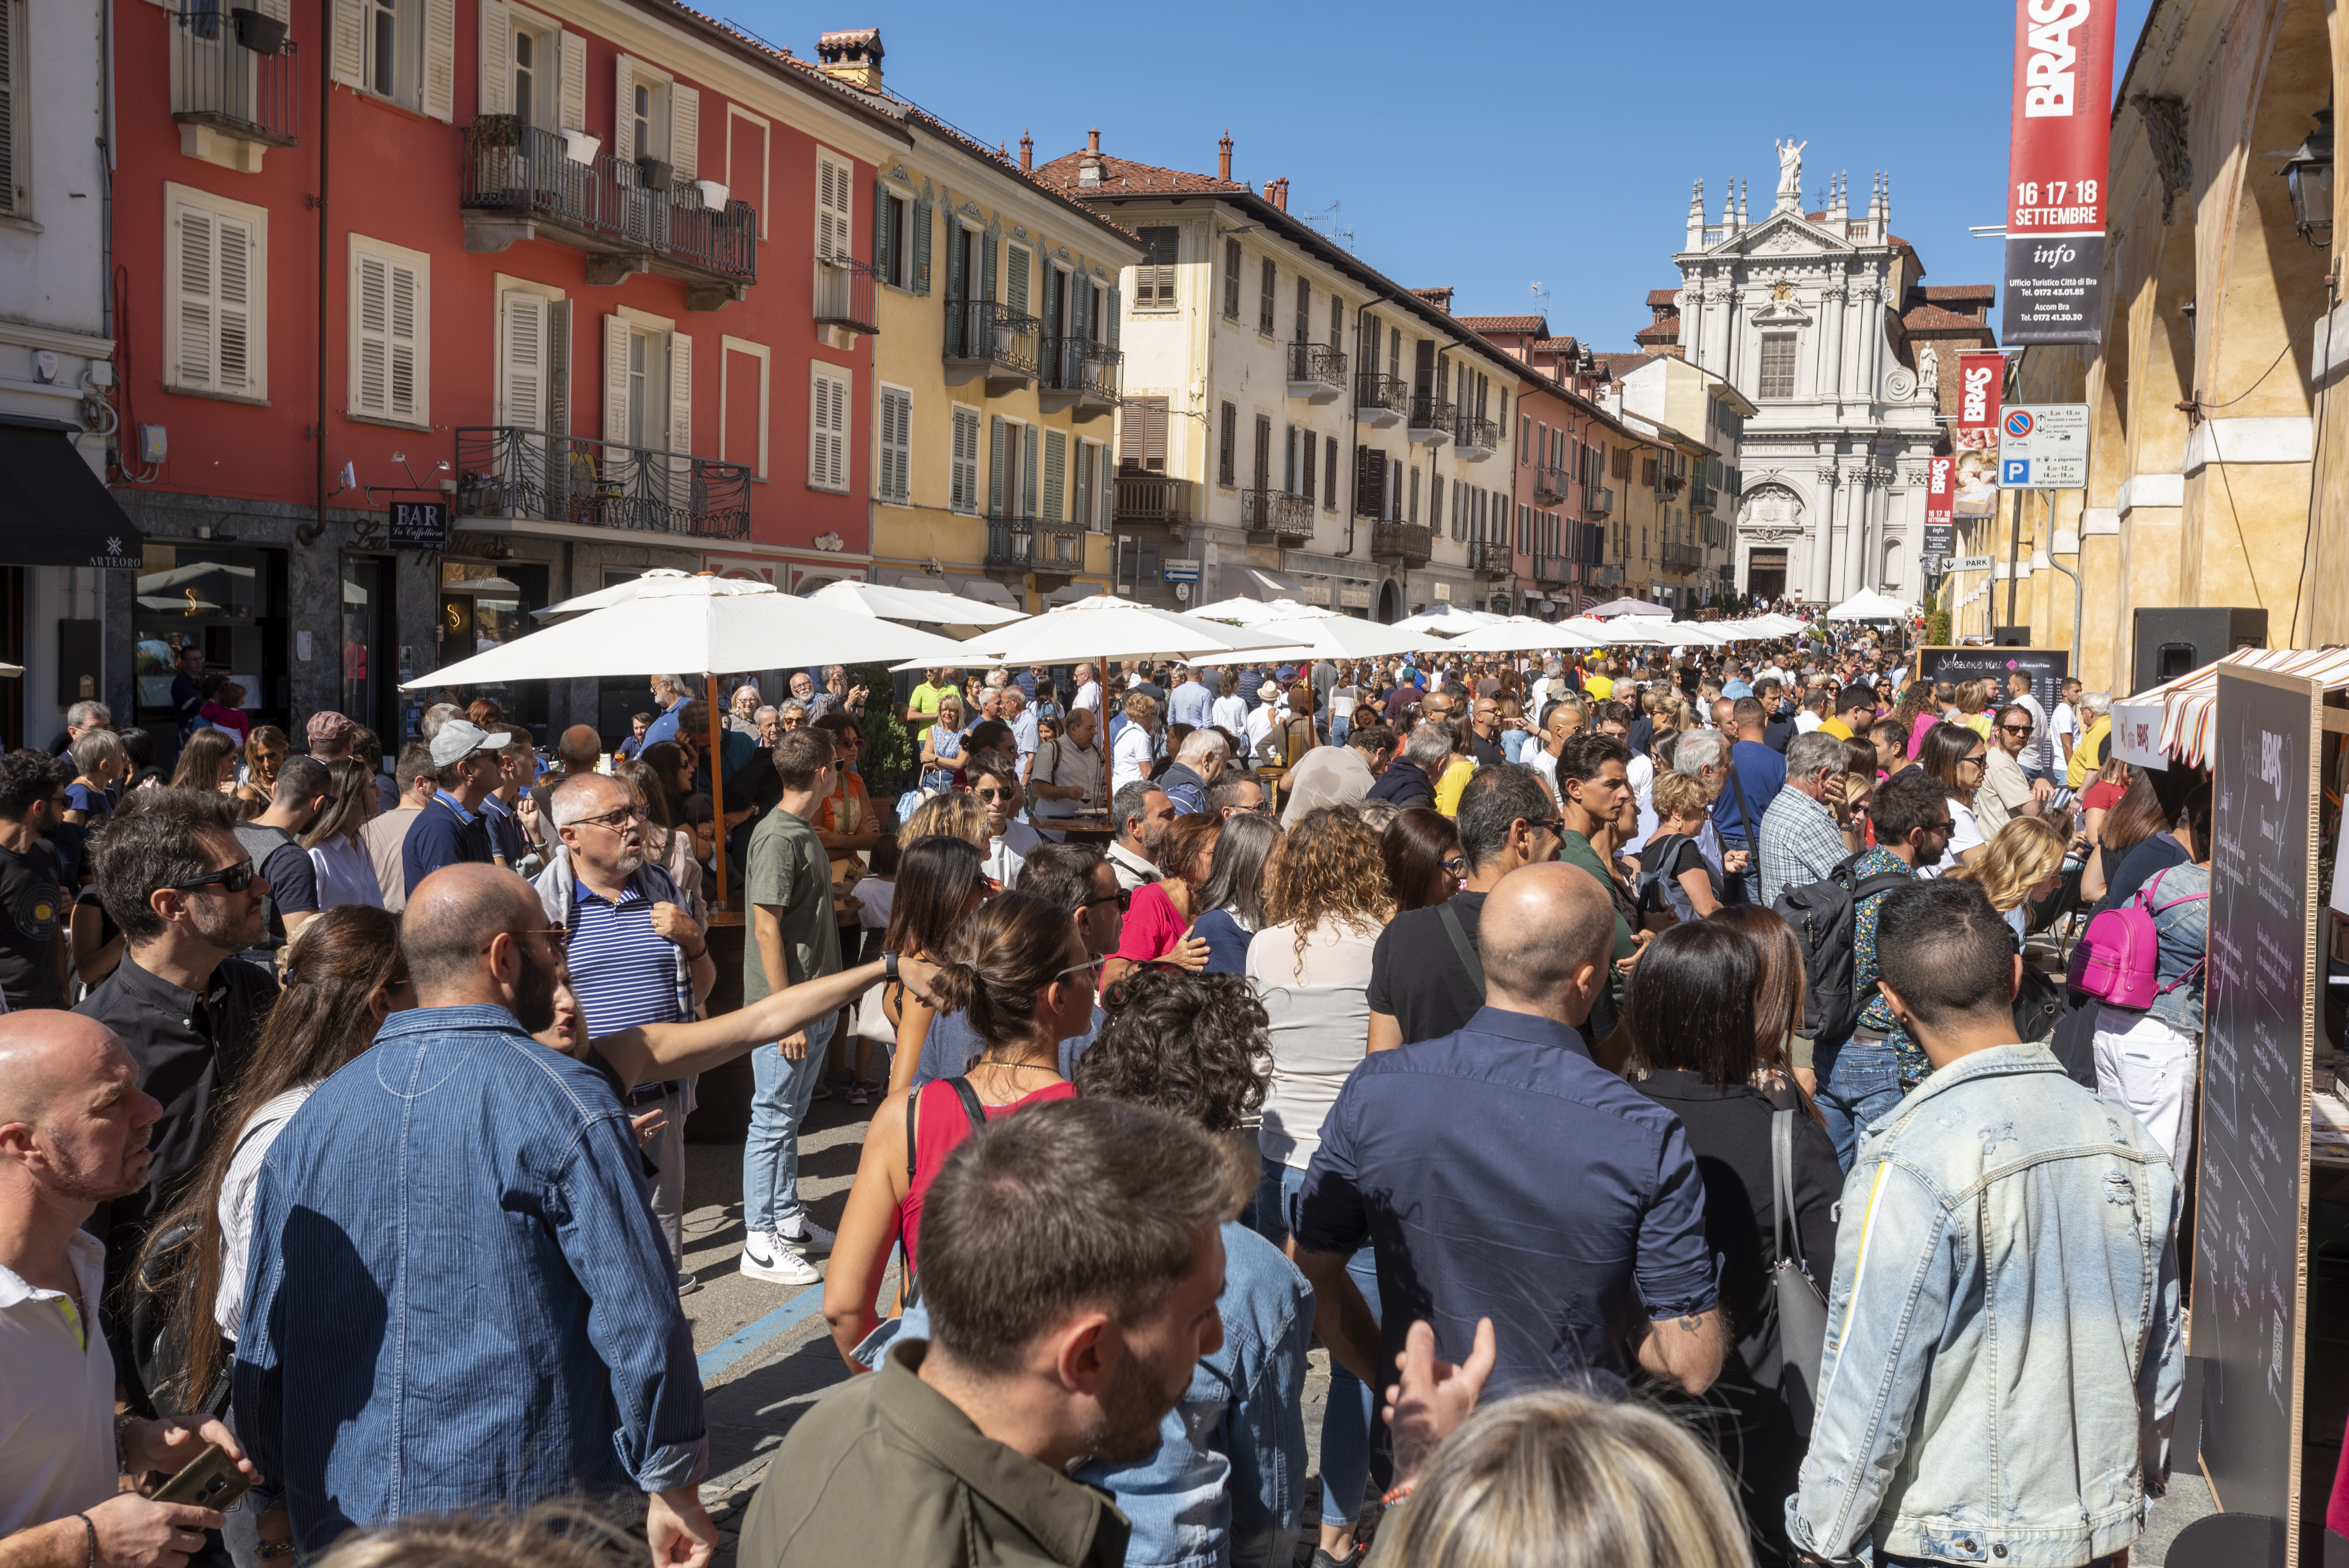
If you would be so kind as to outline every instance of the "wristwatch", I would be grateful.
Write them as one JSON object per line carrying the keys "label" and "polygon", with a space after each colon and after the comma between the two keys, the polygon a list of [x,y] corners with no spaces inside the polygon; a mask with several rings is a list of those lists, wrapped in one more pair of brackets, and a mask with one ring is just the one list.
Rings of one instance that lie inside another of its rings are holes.
{"label": "wristwatch", "polygon": [[895,983],[900,979],[900,955],[897,951],[884,951],[882,957],[885,982]]}

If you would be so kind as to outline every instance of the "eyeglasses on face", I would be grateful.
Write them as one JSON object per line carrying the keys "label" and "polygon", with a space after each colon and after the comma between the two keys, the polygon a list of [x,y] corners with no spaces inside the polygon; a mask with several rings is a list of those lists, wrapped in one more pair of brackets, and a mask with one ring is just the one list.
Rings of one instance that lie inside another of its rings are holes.
{"label": "eyeglasses on face", "polygon": [[1464,874],[1464,858],[1455,855],[1444,859],[1440,862],[1441,868],[1445,873],[1454,877],[1459,877]]}
{"label": "eyeglasses on face", "polygon": [[644,821],[644,814],[633,805],[616,810],[595,816],[575,820],[572,826],[593,825],[616,832],[624,830],[627,826]]}
{"label": "eyeglasses on face", "polygon": [[1961,759],[1961,764],[1981,767],[1984,766],[1986,762],[1986,753],[1977,752]]}
{"label": "eyeglasses on face", "polygon": [[186,892],[214,885],[232,894],[243,892],[252,885],[257,874],[254,861],[248,858],[241,861],[185,882],[173,885],[173,891]]}
{"label": "eyeglasses on face", "polygon": [[2030,723],[2018,725],[2002,724],[1998,727],[2002,733],[2019,736],[2027,737],[2034,732],[2035,726]]}

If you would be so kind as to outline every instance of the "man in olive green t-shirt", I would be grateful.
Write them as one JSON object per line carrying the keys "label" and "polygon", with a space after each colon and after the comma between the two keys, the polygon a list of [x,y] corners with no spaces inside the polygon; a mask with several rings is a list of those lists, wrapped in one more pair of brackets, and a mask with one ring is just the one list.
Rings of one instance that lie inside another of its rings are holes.
{"label": "man in olive green t-shirt", "polygon": [[[1607,866],[1592,845],[1590,836],[1621,812],[1633,795],[1628,779],[1628,749],[1619,741],[1606,736],[1588,734],[1570,737],[1557,758],[1557,778],[1563,826],[1559,859],[1588,872],[1615,904],[1616,884]],[[1597,1059],[1607,1062],[1599,1047],[1619,1027],[1625,976],[1619,966],[1612,971],[1611,985],[1596,1000],[1584,1031]],[[1639,952],[1639,943],[1617,904],[1612,954],[1617,964]]]}
{"label": "man in olive green t-shirt", "polygon": [[[812,823],[821,801],[831,792],[836,758],[829,730],[786,731],[771,753],[782,790],[778,805],[759,822],[750,840],[745,882],[751,914],[743,970],[743,1002],[747,1006],[787,987],[832,975],[841,968],[837,920],[833,901],[829,856]],[[743,1159],[744,1246],[741,1273],[773,1283],[805,1286],[821,1277],[804,1254],[831,1246],[833,1234],[814,1223],[797,1194],[798,1136],[823,1064],[835,1015],[751,1053],[755,1089]]]}

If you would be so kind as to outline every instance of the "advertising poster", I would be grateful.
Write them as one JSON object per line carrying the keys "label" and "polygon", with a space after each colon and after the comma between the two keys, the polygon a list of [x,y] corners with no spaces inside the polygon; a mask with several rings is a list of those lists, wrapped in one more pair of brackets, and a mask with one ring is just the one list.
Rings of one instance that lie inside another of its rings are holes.
{"label": "advertising poster", "polygon": [[2002,341],[2008,347],[2034,344],[2094,344],[2099,339],[2115,22],[2119,0],[2017,0]]}
{"label": "advertising poster", "polygon": [[1960,518],[1989,518],[1996,515],[2000,490],[1995,449],[1973,449],[1959,452],[1954,459],[1955,480],[1952,500],[1953,516]]}
{"label": "advertising poster", "polygon": [[2005,364],[2004,355],[1994,352],[1963,354],[1960,356],[1959,410],[1953,431],[1953,445],[1961,450],[1993,450],[1999,443],[1999,424]]}

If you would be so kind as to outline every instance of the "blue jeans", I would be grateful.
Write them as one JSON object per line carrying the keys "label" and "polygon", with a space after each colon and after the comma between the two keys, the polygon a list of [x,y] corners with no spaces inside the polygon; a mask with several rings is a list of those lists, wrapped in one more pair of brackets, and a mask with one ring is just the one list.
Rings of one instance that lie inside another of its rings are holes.
{"label": "blue jeans", "polygon": [[1724,851],[1744,851],[1748,853],[1747,868],[1744,872],[1723,873],[1723,903],[1762,904],[1758,858],[1751,840],[1723,835],[1720,841]]}
{"label": "blue jeans", "polygon": [[761,1045],[750,1053],[755,1088],[743,1156],[743,1217],[746,1232],[776,1230],[799,1220],[803,1210],[798,1194],[799,1132],[822,1071],[837,1016],[836,1012],[806,1027],[807,1051],[800,1061],[788,1060],[774,1044]]}
{"label": "blue jeans", "polygon": [[[1361,1512],[1371,1468],[1371,1436],[1373,1415],[1372,1392],[1331,1356],[1331,1380],[1322,1423],[1320,1447],[1321,1522],[1326,1525],[1353,1522]],[[1273,1244],[1286,1247],[1291,1214],[1301,1190],[1306,1171],[1266,1158],[1261,1160],[1261,1181],[1247,1222]],[[1373,1250],[1366,1246],[1353,1253],[1347,1269],[1375,1317],[1380,1310]]]}
{"label": "blue jeans", "polygon": [[1847,1173],[1852,1165],[1859,1139],[1902,1100],[1895,1054],[1888,1041],[1857,1035],[1839,1045],[1816,1047],[1813,1064],[1818,1088],[1814,1099],[1824,1118],[1840,1164]]}
{"label": "blue jeans", "polygon": [[1350,727],[1350,716],[1333,716],[1330,721],[1330,744],[1333,746],[1342,746]]}

